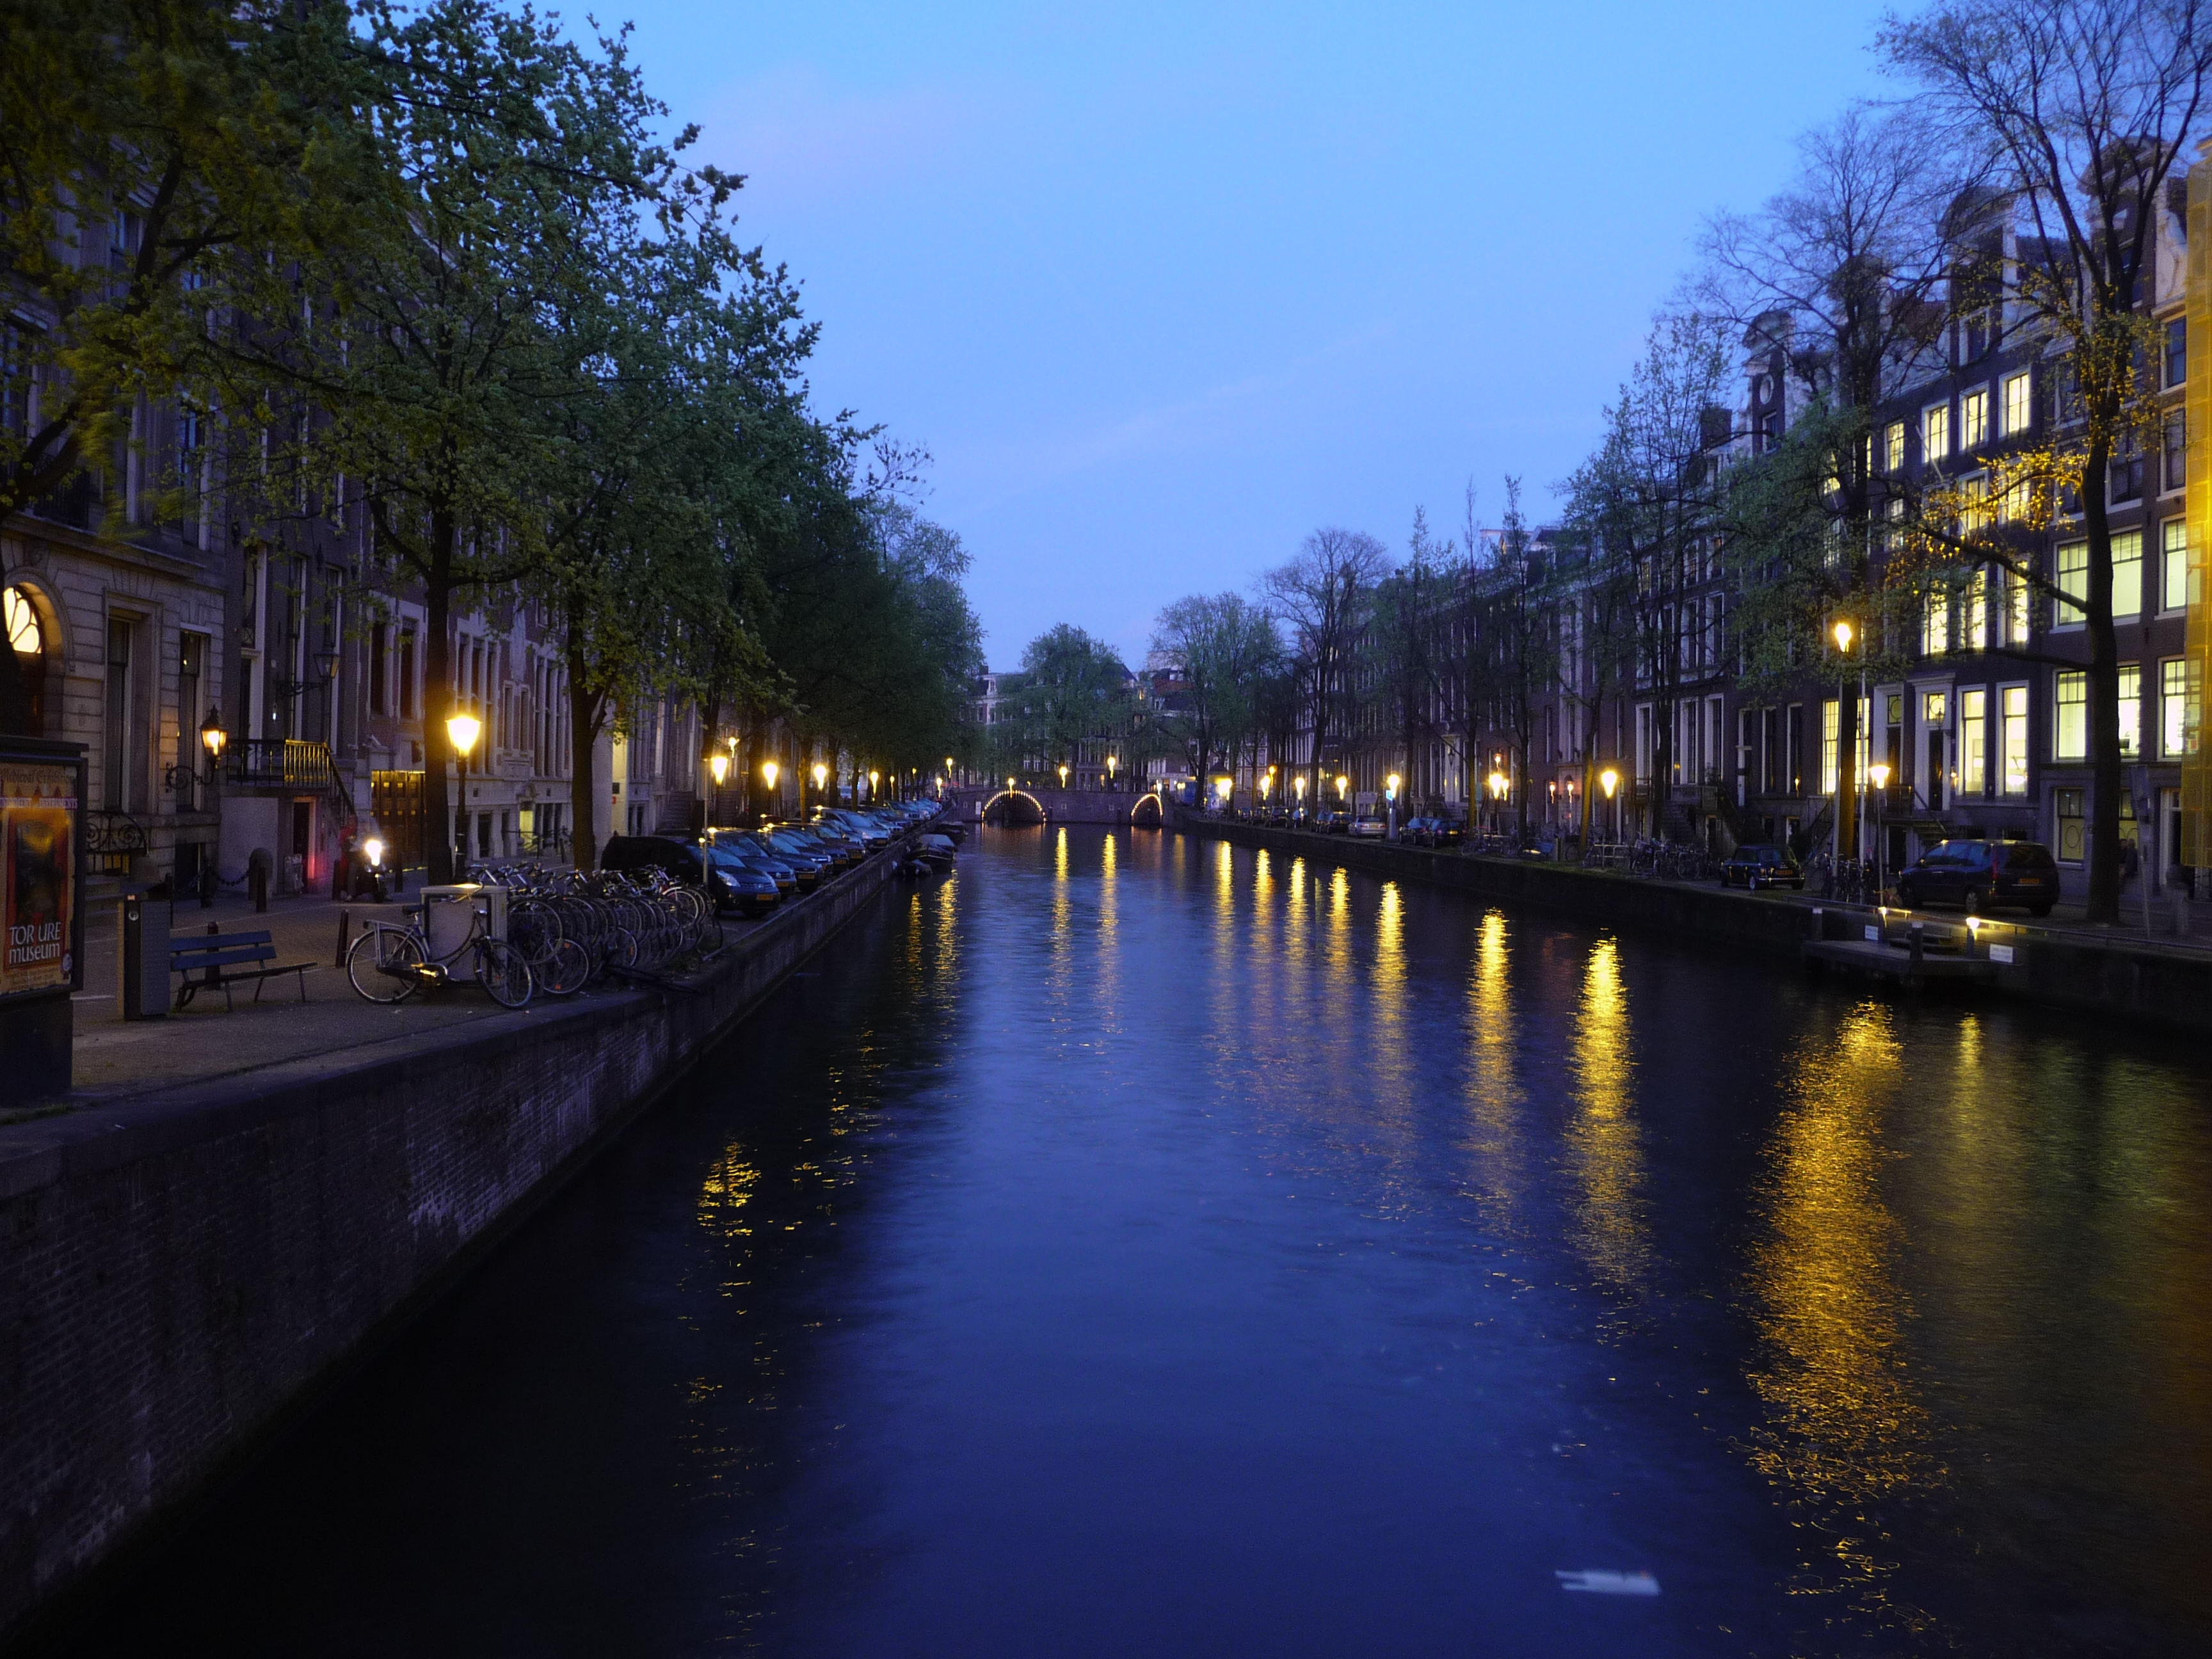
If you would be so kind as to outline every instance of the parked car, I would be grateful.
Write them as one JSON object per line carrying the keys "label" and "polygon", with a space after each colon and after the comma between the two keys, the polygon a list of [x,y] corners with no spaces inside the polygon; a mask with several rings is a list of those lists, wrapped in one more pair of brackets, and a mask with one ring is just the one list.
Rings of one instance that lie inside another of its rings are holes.
{"label": "parked car", "polygon": [[1350,822],[1348,814],[1340,810],[1322,810],[1315,814],[1313,827],[1315,830],[1325,834],[1344,833],[1348,830]]}
{"label": "parked car", "polygon": [[1386,836],[1388,825],[1382,817],[1372,816],[1363,816],[1352,821],[1347,833],[1353,837],[1381,839]]}
{"label": "parked car", "polygon": [[1899,900],[1910,908],[1935,904],[1957,904],[1974,911],[1985,911],[1999,905],[2021,906],[2039,918],[2049,915],[2059,894],[2059,872],[2049,848],[2034,842],[1952,839],[1933,846],[1897,878]]}
{"label": "parked car", "polygon": [[600,857],[601,870],[627,873],[649,868],[661,869],[679,883],[704,887],[718,909],[740,908],[757,915],[772,906],[781,896],[773,880],[763,874],[746,872],[713,856],[702,860],[701,845],[672,836],[611,836]]}
{"label": "parked car", "polygon": [[1770,845],[1751,844],[1738,847],[1722,864],[1718,882],[1723,887],[1741,885],[1752,891],[1763,887],[1790,887],[1802,890],[1806,883],[1802,869],[1783,848]]}

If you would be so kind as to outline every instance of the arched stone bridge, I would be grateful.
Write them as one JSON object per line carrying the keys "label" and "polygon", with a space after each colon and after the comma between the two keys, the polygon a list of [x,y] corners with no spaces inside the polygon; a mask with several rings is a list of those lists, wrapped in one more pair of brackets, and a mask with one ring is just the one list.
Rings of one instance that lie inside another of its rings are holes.
{"label": "arched stone bridge", "polygon": [[951,791],[957,817],[965,821],[987,823],[1122,825],[1158,826],[1164,817],[1159,796],[1147,792],[1061,790],[1048,787],[1018,786],[1013,788],[971,786]]}

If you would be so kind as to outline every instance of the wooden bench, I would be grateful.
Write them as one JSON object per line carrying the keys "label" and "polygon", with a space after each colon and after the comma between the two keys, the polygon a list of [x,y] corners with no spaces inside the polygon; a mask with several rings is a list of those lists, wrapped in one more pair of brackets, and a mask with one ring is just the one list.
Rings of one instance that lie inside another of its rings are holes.
{"label": "wooden bench", "polygon": [[[298,975],[301,1000],[305,1002],[304,974],[313,963],[279,964],[270,932],[263,931],[222,934],[216,933],[171,942],[169,969],[185,976],[174,1005],[179,1011],[190,1004],[198,991],[219,988],[224,991],[227,1012],[235,1012],[231,994],[234,984],[252,979],[255,983],[255,1000],[258,1002],[263,981],[290,972]],[[194,971],[204,971],[204,977],[194,980]]]}

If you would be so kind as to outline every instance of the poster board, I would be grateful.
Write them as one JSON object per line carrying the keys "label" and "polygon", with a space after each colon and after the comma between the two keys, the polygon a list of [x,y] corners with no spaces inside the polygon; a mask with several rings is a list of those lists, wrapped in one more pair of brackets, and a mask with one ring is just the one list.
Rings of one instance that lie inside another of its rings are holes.
{"label": "poster board", "polygon": [[79,905],[82,761],[64,751],[52,756],[0,744],[0,1003],[40,994],[66,993],[79,984],[82,933]]}

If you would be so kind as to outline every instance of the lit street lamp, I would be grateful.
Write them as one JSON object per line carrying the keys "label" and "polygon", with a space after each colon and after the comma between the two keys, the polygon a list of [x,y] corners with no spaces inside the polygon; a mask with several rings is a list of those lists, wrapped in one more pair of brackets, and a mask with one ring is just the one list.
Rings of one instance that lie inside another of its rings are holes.
{"label": "lit street lamp", "polygon": [[1115,787],[1118,756],[1110,752],[1106,757],[1105,763],[1109,773],[1109,790]]}
{"label": "lit street lamp", "polygon": [[764,762],[762,769],[766,787],[769,794],[771,811],[779,799],[775,793],[780,769],[778,763],[773,761]]}
{"label": "lit street lamp", "polygon": [[459,832],[459,860],[453,874],[457,880],[465,874],[468,860],[468,757],[482,730],[479,720],[465,713],[451,715],[447,723],[447,732],[459,762],[459,803],[455,822]]}
{"label": "lit street lamp", "polygon": [[1063,763],[1057,769],[1059,775],[1061,790],[1066,791],[1069,768]]}
{"label": "lit street lamp", "polygon": [[1395,842],[1396,834],[1395,809],[1397,796],[1401,780],[1400,775],[1394,772],[1387,775],[1385,793],[1388,820],[1388,838]]}
{"label": "lit street lamp", "polygon": [[[1608,767],[1601,773],[1600,782],[1609,806],[1613,808],[1620,776],[1616,769]],[[1619,818],[1616,806],[1609,814],[1613,818],[1613,839],[1617,842],[1620,839]]]}
{"label": "lit street lamp", "polygon": [[1891,775],[1891,768],[1885,763],[1875,763],[1867,769],[1867,775],[1875,790],[1876,889],[1875,896],[1878,902],[1886,901],[1885,853],[1881,827],[1881,813],[1887,781]]}

